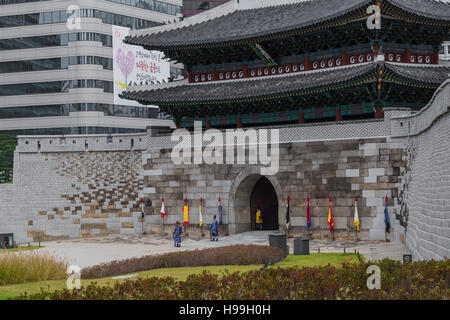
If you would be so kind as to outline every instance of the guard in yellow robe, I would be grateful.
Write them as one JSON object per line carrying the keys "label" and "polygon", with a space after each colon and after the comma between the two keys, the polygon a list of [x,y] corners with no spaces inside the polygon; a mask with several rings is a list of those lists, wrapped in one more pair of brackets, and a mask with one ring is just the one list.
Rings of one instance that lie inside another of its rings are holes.
{"label": "guard in yellow robe", "polygon": [[263,228],[263,218],[262,213],[260,209],[257,209],[256,214],[256,224],[257,230],[262,230]]}

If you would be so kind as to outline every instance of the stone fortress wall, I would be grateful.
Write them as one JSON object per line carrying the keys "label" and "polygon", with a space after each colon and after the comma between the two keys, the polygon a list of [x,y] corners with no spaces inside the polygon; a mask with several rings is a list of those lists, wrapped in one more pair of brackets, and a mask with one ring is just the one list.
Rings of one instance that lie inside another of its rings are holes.
{"label": "stone fortress wall", "polygon": [[[231,234],[250,230],[249,196],[254,185],[261,176],[259,165],[175,165],[170,158],[171,148],[175,143],[167,136],[156,136],[150,128],[148,134],[137,135],[41,137],[20,137],[15,157],[14,184],[0,186],[0,232],[14,232],[18,242],[103,236],[142,232],[142,223],[147,233],[160,227],[161,221],[159,210],[164,196],[167,215],[165,222],[169,225],[182,220],[183,199],[187,196],[191,208],[190,225],[198,224],[198,207],[200,198],[205,199],[204,224],[210,224],[213,215],[217,214],[218,198],[222,198],[224,230]],[[437,92],[430,105],[419,113],[411,115],[408,110],[386,109],[384,120],[373,120],[292,126],[280,128],[280,169],[277,174],[267,177],[276,191],[279,204],[279,225],[283,231],[287,195],[291,198],[291,225],[295,232],[304,233],[306,222],[306,198],[311,197],[311,210],[314,235],[327,235],[328,197],[332,197],[337,235],[354,239],[353,232],[354,197],[358,196],[358,205],[361,222],[361,239],[384,240],[384,196],[389,196],[388,208],[393,229],[389,238],[404,241],[416,258],[442,258],[449,255],[450,166],[447,160],[450,140],[450,129],[448,115],[450,85],[447,81]],[[140,197],[152,200],[152,207],[145,207],[145,222],[141,219]]]}
{"label": "stone fortress wall", "polygon": [[450,257],[450,80],[447,80],[436,92],[430,103],[417,114],[394,118],[391,124],[392,128],[392,141],[402,141],[406,149],[405,166],[402,173],[402,182],[398,185],[399,193],[396,219],[399,223],[400,236],[412,253],[415,259],[441,259],[445,257]]}
{"label": "stone fortress wall", "polygon": [[16,242],[20,243],[135,233],[141,232],[142,224],[140,198],[143,189],[142,154],[146,144],[146,134],[141,135],[121,135],[46,137],[39,136],[21,137],[15,153],[14,166],[14,177],[12,185],[0,185],[0,233],[14,233]]}

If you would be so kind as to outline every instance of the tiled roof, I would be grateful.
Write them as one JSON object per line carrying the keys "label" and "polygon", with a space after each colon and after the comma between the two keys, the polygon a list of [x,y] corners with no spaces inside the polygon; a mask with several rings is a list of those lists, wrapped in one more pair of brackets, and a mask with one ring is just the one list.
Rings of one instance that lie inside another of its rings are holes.
{"label": "tiled roof", "polygon": [[[281,32],[297,30],[334,19],[364,8],[376,2],[372,0],[313,0],[304,2],[245,10],[237,10],[223,16],[197,23],[179,23],[180,27],[175,24],[166,30],[160,29],[154,32],[151,28],[134,33],[127,37],[126,42],[150,48],[158,48],[217,43],[227,41],[236,41],[246,39],[253,39]],[[407,14],[447,22],[450,26],[450,4],[431,0],[380,0],[385,4],[399,9]]]}
{"label": "tiled roof", "polygon": [[290,93],[330,86],[336,86],[353,81],[365,79],[376,81],[376,71],[383,67],[388,78],[394,80],[412,81],[418,83],[438,86],[448,78],[450,71],[450,67],[440,66],[424,66],[379,62],[368,63],[300,73],[263,78],[187,84],[185,82],[178,86],[171,84],[165,88],[160,86],[154,89],[150,87],[142,88],[138,86],[130,88],[122,94],[124,98],[143,101],[149,104],[163,105],[176,104],[194,104],[218,101],[243,101],[258,97],[276,96],[281,94],[285,95]]}

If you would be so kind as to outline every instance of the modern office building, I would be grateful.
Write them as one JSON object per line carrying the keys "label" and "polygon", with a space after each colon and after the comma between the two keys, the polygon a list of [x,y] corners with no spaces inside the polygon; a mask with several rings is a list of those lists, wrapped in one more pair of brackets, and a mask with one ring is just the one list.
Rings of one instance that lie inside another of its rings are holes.
{"label": "modern office building", "polygon": [[[120,105],[114,104],[113,89],[113,70],[112,25],[138,29],[161,25],[181,18],[182,0],[143,0],[139,1],[123,0],[0,0],[0,133],[25,134],[75,134],[128,133],[144,131],[148,125],[169,125],[171,121],[158,119],[158,108]],[[173,75],[181,74],[181,69],[171,67]]]}
{"label": "modern office building", "polygon": [[183,16],[186,17],[192,16],[199,13],[203,12],[206,10],[212,9],[224,3],[230,1],[228,0],[210,0],[206,1],[198,0],[183,0]]}

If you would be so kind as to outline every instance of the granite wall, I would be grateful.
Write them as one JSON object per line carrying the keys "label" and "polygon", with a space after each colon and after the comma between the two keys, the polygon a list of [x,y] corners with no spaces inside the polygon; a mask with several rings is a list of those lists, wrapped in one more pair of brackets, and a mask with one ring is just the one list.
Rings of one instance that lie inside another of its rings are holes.
{"label": "granite wall", "polygon": [[450,107],[450,81],[446,81],[436,93],[429,105],[418,113],[410,116],[397,117],[392,120],[392,141],[401,141],[406,145],[405,166],[401,182],[399,186],[398,211],[397,217],[401,239],[412,252],[415,259],[442,259],[450,256],[450,117],[449,113]]}

